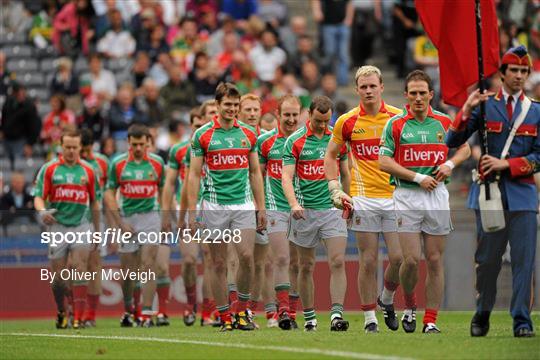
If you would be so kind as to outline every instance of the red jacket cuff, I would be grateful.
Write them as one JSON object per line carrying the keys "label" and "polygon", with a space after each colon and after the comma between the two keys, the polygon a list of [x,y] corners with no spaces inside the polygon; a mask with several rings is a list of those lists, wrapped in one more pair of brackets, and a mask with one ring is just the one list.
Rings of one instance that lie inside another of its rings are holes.
{"label": "red jacket cuff", "polygon": [[518,177],[522,176],[529,175],[534,171],[533,167],[525,157],[520,157],[518,158],[513,158],[507,159],[509,166],[511,177]]}
{"label": "red jacket cuff", "polygon": [[462,109],[457,114],[455,118],[450,127],[450,129],[454,131],[455,132],[460,132],[464,130],[467,124],[468,118],[464,117]]}

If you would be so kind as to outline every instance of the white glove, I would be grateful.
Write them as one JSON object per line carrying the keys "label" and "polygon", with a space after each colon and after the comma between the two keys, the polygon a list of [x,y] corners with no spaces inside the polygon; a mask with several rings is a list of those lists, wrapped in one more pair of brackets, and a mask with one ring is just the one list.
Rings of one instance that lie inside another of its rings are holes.
{"label": "white glove", "polygon": [[351,204],[353,203],[352,198],[348,195],[342,190],[340,182],[337,180],[330,180],[328,184],[328,186],[330,193],[331,199],[333,203],[334,206],[339,209],[343,209],[343,200],[350,203]]}

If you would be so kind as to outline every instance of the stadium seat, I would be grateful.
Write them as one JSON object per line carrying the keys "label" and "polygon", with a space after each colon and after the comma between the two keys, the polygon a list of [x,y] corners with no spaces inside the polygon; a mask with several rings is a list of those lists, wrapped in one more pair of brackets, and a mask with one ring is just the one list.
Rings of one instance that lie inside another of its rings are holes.
{"label": "stadium seat", "polygon": [[2,48],[2,50],[8,59],[19,58],[27,58],[32,57],[34,53],[34,49],[32,46],[26,45],[17,45],[13,46],[6,46]]}
{"label": "stadium seat", "polygon": [[32,89],[29,89],[28,93],[30,97],[41,101],[48,101],[50,97],[49,94],[49,90],[45,88],[36,88]]}
{"label": "stadium seat", "polygon": [[22,33],[6,33],[8,34],[4,34],[0,35],[0,45],[2,46],[9,45],[13,46],[14,45],[22,45],[26,44],[27,40],[27,38],[26,34]]}
{"label": "stadium seat", "polygon": [[47,102],[39,102],[38,107],[38,112],[40,117],[42,118],[46,115],[51,111],[51,107],[49,103]]}
{"label": "stadium seat", "polygon": [[88,71],[89,69],[89,67],[87,59],[85,57],[79,56],[75,62],[74,66],[74,70],[75,72],[80,74]]}
{"label": "stadium seat", "polygon": [[20,72],[37,71],[38,69],[38,64],[37,60],[29,58],[25,59],[14,59],[8,60],[7,64],[7,68],[8,70],[16,73]]}
{"label": "stadium seat", "polygon": [[51,72],[55,71],[58,61],[58,59],[56,58],[45,58],[41,60],[40,65],[40,70],[44,72]]}
{"label": "stadium seat", "polygon": [[45,82],[45,77],[42,73],[38,72],[29,72],[25,74],[18,77],[17,79],[22,83],[28,87],[41,87],[46,86]]}
{"label": "stadium seat", "polygon": [[125,71],[129,71],[133,65],[133,60],[131,59],[125,58],[121,58],[119,59],[111,59],[105,64],[104,65],[105,68],[112,71],[112,72]]}

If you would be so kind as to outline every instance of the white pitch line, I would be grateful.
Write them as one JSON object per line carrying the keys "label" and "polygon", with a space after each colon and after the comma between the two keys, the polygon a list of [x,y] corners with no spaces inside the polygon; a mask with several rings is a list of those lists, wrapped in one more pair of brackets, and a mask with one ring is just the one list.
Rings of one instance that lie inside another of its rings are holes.
{"label": "white pitch line", "polygon": [[146,341],[153,342],[211,346],[245,349],[260,350],[266,350],[307,354],[322,355],[346,358],[369,360],[411,360],[411,358],[400,357],[396,356],[388,356],[366,353],[351,352],[335,350],[315,349],[309,349],[281,346],[271,346],[253,345],[241,343],[229,343],[191,340],[173,339],[149,337],[108,336],[86,335],[49,334],[31,333],[0,333],[0,336],[13,336],[36,337],[66,338],[83,339],[117,340],[140,341]]}

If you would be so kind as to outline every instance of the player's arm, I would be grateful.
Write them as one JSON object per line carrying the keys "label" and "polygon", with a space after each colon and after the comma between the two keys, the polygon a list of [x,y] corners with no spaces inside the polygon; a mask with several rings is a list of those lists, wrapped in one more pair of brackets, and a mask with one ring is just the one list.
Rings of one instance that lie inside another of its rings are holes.
{"label": "player's arm", "polygon": [[469,143],[463,143],[458,149],[452,157],[443,164],[441,165],[434,171],[435,179],[440,182],[451,176],[452,171],[454,167],[458,166],[470,157],[471,153],[471,149]]}
{"label": "player's arm", "polygon": [[[48,195],[45,189],[45,182],[50,180],[45,178],[46,166],[43,166],[40,170],[37,177],[36,181],[36,185],[34,189],[34,207],[38,215],[42,222],[46,225],[51,225],[57,222],[53,215],[55,211],[46,211],[46,199]],[[47,188],[51,188],[48,185]]]}
{"label": "player's arm", "polygon": [[116,172],[116,167],[113,161],[109,167],[108,175],[108,179],[104,196],[104,204],[110,213],[110,217],[112,221],[111,226],[115,226],[125,232],[133,233],[132,227],[128,224],[124,224],[120,215],[118,204],[116,199],[116,195],[119,185]]}
{"label": "player's arm", "polygon": [[256,151],[251,151],[248,156],[249,166],[249,178],[250,184],[254,198],[256,208],[257,212],[257,231],[265,230],[266,226],[266,220],[265,207],[264,190],[262,176],[259,163],[258,155]]}
{"label": "player's arm", "polygon": [[284,194],[288,202],[291,209],[292,216],[296,219],[305,219],[304,213],[304,209],[301,207],[296,198],[293,184],[293,180],[295,175],[295,165],[287,164],[286,166],[284,163],[282,170],[282,185]]}
{"label": "player's arm", "polygon": [[92,215],[92,220],[95,232],[100,232],[101,223],[100,219],[101,215],[101,210],[100,201],[102,196],[100,187],[99,178],[97,172],[92,171],[94,181],[88,184],[89,189],[88,190],[90,194],[90,207]]}
{"label": "player's arm", "polygon": [[176,181],[178,174],[178,170],[167,167],[166,172],[164,184],[162,192],[162,207],[161,205],[162,213],[162,225],[163,231],[171,231],[171,215],[170,211],[172,210],[174,189],[175,189]]}
{"label": "player's arm", "polygon": [[187,183],[189,190],[187,198],[188,200],[188,204],[189,218],[190,228],[194,229],[195,224],[196,220],[196,210],[198,195],[200,188],[200,183],[202,166],[204,161],[202,156],[197,156],[193,151],[190,164],[190,169]]}
{"label": "player's arm", "polygon": [[179,208],[180,206],[178,221],[177,225],[180,229],[185,227],[185,219],[188,207],[188,183],[189,173],[190,167],[186,166],[185,169],[185,180],[183,185],[181,188],[180,199]]}
{"label": "player's arm", "polygon": [[[349,192],[350,180],[350,171],[347,156],[339,162],[339,172],[338,169],[338,163],[336,160],[339,156],[343,146],[343,143],[340,137],[336,138],[336,128],[334,128],[334,132],[331,140],[329,141],[324,159],[324,166],[325,176],[328,181],[328,186],[333,204],[336,207],[342,209],[344,201],[352,205],[352,199],[346,194]],[[341,171],[341,184],[339,179]],[[344,172],[344,167],[346,167],[346,172]]]}
{"label": "player's arm", "polygon": [[415,172],[404,167],[397,163],[394,159],[395,144],[393,136],[393,122],[391,119],[385,126],[381,139],[379,150],[379,169],[398,178],[408,181],[418,183],[425,191],[432,191],[439,184],[433,177]]}

